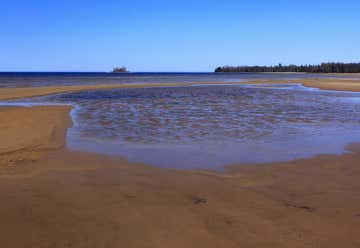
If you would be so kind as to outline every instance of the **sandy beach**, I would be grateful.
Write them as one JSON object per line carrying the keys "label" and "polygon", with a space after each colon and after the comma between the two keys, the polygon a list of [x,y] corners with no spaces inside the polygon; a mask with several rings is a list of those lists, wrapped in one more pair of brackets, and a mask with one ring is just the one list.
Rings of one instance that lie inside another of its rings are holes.
{"label": "sandy beach", "polygon": [[[0,234],[1,247],[197,247],[360,247],[360,167],[360,146],[355,144],[347,146],[348,153],[341,155],[325,155],[289,162],[261,165],[231,165],[223,174],[210,171],[163,169],[141,164],[132,164],[120,158],[90,153],[70,151],[66,149],[66,131],[72,124],[69,114],[70,106],[40,106],[36,107],[0,107]],[[14,99],[58,93],[94,89],[108,89],[116,87],[142,87],[151,85],[107,85],[18,88],[0,88],[0,100]],[[360,91],[360,80],[318,79],[300,80],[305,86],[330,90]],[[249,83],[280,83],[285,81],[274,81],[258,80]],[[286,80],[285,83],[297,83],[296,80]],[[169,86],[178,86],[183,84],[165,84]],[[152,85],[155,88],[164,84]]]}
{"label": "sandy beach", "polygon": [[[178,86],[188,86],[192,83],[164,83],[138,84],[132,83],[134,84],[101,84],[91,85],[69,86],[56,86],[34,87],[12,88],[0,88],[0,100],[21,99],[21,98],[42,96],[52,94],[90,90],[102,90],[111,89],[155,87]],[[296,80],[292,79],[286,80],[253,80],[242,82],[196,82],[195,85],[227,85],[231,84],[235,85],[248,84],[273,84],[296,83],[300,83],[307,87],[318,88],[317,89],[359,92],[360,90],[360,79],[355,78],[341,79],[316,78],[312,79],[306,79]]]}

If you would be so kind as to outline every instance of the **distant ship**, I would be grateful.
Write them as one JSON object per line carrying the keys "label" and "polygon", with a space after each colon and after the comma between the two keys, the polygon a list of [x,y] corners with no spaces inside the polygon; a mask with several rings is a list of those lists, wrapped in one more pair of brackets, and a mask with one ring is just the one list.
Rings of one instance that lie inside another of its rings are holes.
{"label": "distant ship", "polygon": [[124,67],[117,67],[113,69],[112,73],[128,73],[129,72],[126,67],[122,66]]}

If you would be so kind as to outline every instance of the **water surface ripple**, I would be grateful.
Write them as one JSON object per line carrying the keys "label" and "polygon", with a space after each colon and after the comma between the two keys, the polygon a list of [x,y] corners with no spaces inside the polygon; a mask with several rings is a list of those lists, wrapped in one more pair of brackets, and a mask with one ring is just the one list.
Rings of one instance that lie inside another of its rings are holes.
{"label": "water surface ripple", "polygon": [[59,103],[71,103],[77,106],[73,114],[76,125],[69,131],[68,144],[71,149],[82,149],[124,156],[131,161],[148,163],[159,166],[182,168],[202,168],[219,169],[221,165],[233,163],[259,163],[286,160],[312,156],[322,153],[342,153],[345,145],[351,142],[360,141],[360,95],[356,93],[314,90],[297,85],[247,86],[201,86],[100,90],[61,94],[39,99]]}

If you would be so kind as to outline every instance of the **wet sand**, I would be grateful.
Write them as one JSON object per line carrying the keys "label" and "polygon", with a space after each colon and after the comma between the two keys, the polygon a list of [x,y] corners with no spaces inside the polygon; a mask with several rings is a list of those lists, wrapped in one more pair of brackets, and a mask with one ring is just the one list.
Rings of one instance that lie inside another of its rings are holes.
{"label": "wet sand", "polygon": [[325,90],[347,91],[354,92],[360,92],[360,79],[356,78],[346,78],[342,79],[334,78],[315,78],[313,79],[290,80],[263,80],[251,81],[248,83],[253,84],[271,84],[294,83],[301,83],[303,86]]}
{"label": "wet sand", "polygon": [[30,160],[39,158],[48,150],[52,150],[60,148],[64,146],[65,142],[64,138],[66,133],[66,128],[72,124],[69,115],[70,107],[63,106],[59,107],[56,106],[52,107],[41,106],[41,107],[32,108],[20,107],[0,107],[0,171],[1,169],[1,165],[10,165],[20,160]]}
{"label": "wet sand", "polygon": [[338,79],[330,79],[332,80],[326,79],[328,80],[322,79],[309,79],[305,81],[303,85],[305,86],[326,90],[333,90],[346,91],[359,92],[360,90],[360,80],[354,79],[355,80],[347,79],[340,80]]}
{"label": "wet sand", "polygon": [[[12,88],[0,88],[0,100],[18,99],[30,97],[34,97],[47,95],[60,93],[73,92],[88,90],[104,90],[109,89],[132,88],[157,87],[176,86],[188,86],[192,83],[161,83],[137,84],[106,84],[88,85],[66,86],[56,86],[34,87]],[[206,82],[201,83],[195,83],[198,84],[230,84],[228,83]],[[238,84],[236,83],[230,83],[233,84]]]}
{"label": "wet sand", "polygon": [[[72,152],[64,148],[66,129],[72,124],[68,114],[70,107],[64,106],[28,108],[18,107],[0,107],[0,234],[0,244],[4,247],[360,247],[360,233],[360,145],[349,146],[349,153],[340,156],[330,155],[279,164],[250,166],[229,166],[227,173],[217,173],[206,171],[179,171],[171,169],[162,169],[140,164],[132,164],[118,158],[88,153]],[[2,99],[50,93],[49,89],[26,90],[13,93],[11,88],[6,95],[1,88]],[[349,87],[342,83],[331,82],[331,86],[341,91]],[[317,82],[307,82],[320,87],[331,87]],[[51,93],[58,92],[65,89],[52,88]],[[350,88],[355,91],[360,88],[355,84]]]}
{"label": "wet sand", "polygon": [[[35,87],[13,88],[0,88],[0,100],[20,99],[21,98],[41,96],[52,94],[71,92],[90,90],[101,90],[121,88],[134,88],[174,86],[188,86],[192,83],[147,83],[143,84],[108,84],[88,85],[66,86],[57,86]],[[214,82],[198,82],[193,84],[198,85],[220,85],[222,84],[227,85],[231,84],[235,85],[240,84],[273,84],[296,83],[301,83],[305,86],[315,88],[327,90],[332,90],[347,91],[360,92],[360,79],[354,78],[347,78],[343,79],[327,78],[302,79],[276,80],[253,80],[245,82],[228,82],[224,83]]]}
{"label": "wet sand", "polygon": [[[300,79],[278,80],[253,80],[246,82],[238,83],[240,84],[270,84],[268,85],[277,84],[292,84],[290,83],[302,84],[303,86],[313,88],[325,90],[345,91],[356,92],[360,92],[360,73],[359,76],[351,75],[354,77],[342,78],[344,79],[334,78],[320,78]],[[335,75],[341,76],[339,73]]]}

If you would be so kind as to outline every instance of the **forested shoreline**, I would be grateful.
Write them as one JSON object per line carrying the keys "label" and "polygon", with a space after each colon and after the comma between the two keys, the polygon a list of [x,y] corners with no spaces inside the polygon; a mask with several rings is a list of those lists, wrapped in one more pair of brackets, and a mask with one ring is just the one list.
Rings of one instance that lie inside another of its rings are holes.
{"label": "forested shoreline", "polygon": [[250,72],[254,73],[259,72],[290,72],[313,73],[360,73],[360,63],[322,63],[318,65],[284,65],[280,64],[275,66],[227,66],[217,67],[214,72]]}

